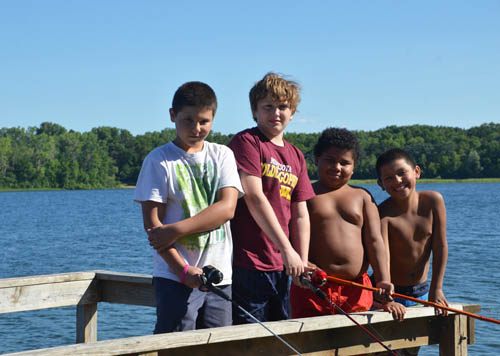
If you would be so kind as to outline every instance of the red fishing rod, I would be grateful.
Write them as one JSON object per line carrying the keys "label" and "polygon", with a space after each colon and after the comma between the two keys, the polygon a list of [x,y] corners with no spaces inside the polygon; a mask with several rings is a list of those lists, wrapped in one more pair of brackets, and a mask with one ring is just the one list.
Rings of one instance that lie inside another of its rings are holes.
{"label": "red fishing rod", "polygon": [[[395,297],[408,300],[425,305],[453,312],[458,314],[462,314],[479,320],[500,324],[500,320],[498,320],[469,312],[453,308],[437,303],[423,300],[408,296],[398,293],[393,293],[392,296]],[[313,271],[313,281],[316,274],[316,278],[323,278],[320,276],[324,275],[327,280],[336,282],[342,284],[356,287],[376,292],[378,289],[373,287],[365,286],[365,285],[335,277],[326,275],[325,271],[319,270]]]}
{"label": "red fishing rod", "polygon": [[[327,279],[322,275],[318,273],[312,273],[312,282],[302,275],[300,276],[300,280],[301,284],[305,286],[314,293],[314,294],[330,303],[336,310],[347,317],[356,325],[380,345],[394,356],[398,355],[387,346],[376,336],[365,327],[358,322],[342,309],[328,297],[326,293],[318,287],[316,285],[322,286],[326,283]],[[321,271],[326,276],[327,276],[325,272]]]}

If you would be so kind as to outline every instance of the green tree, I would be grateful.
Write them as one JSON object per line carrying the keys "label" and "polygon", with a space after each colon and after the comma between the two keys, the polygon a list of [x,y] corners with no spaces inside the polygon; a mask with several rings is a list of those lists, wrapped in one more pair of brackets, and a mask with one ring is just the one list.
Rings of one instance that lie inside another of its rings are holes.
{"label": "green tree", "polygon": [[481,176],[481,172],[483,168],[481,167],[480,158],[479,154],[474,150],[472,150],[469,154],[465,162],[465,171],[468,177],[479,177]]}

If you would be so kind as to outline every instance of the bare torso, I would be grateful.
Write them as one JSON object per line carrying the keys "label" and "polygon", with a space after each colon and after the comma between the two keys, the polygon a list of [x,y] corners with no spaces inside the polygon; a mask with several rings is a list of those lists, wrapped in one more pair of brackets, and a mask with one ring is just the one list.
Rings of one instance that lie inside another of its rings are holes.
{"label": "bare torso", "polygon": [[330,275],[353,280],[367,271],[368,263],[364,252],[362,232],[363,232],[365,199],[370,196],[363,189],[345,185],[337,190],[324,192],[319,184],[315,184],[316,197],[308,201],[308,206],[311,224],[311,237],[309,255],[311,261]]}
{"label": "bare torso", "polygon": [[416,193],[414,204],[414,209],[410,207],[407,211],[403,211],[390,199],[383,202],[380,206],[379,210],[383,227],[387,229],[390,254],[390,266],[391,280],[395,285],[406,286],[419,284],[427,281],[430,262],[430,257],[432,250],[433,218],[432,200],[431,196],[432,192],[422,191]]}

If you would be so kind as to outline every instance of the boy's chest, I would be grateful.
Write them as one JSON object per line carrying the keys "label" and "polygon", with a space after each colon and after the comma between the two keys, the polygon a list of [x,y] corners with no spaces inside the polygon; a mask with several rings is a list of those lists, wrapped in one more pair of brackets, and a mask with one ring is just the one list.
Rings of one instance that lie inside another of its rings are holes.
{"label": "boy's chest", "polygon": [[432,215],[430,212],[425,215],[404,215],[397,218],[393,218],[389,220],[389,240],[391,236],[412,242],[418,242],[422,243],[428,240],[432,236],[433,226],[433,220]]}
{"label": "boy's chest", "polygon": [[334,221],[336,220],[359,226],[363,225],[363,201],[352,197],[348,199],[340,199],[327,194],[325,195],[319,195],[312,199],[310,206],[311,211],[319,221],[326,220]]}

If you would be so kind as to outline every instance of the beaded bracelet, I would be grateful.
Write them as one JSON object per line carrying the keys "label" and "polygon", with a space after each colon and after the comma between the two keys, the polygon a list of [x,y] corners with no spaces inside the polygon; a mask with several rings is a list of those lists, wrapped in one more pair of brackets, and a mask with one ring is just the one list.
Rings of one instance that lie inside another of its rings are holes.
{"label": "beaded bracelet", "polygon": [[187,264],[184,266],[183,273],[181,279],[181,283],[184,284],[186,275],[189,267],[189,264]]}

